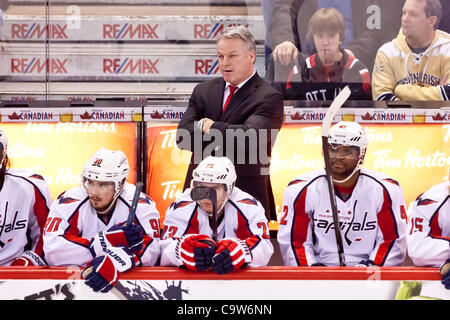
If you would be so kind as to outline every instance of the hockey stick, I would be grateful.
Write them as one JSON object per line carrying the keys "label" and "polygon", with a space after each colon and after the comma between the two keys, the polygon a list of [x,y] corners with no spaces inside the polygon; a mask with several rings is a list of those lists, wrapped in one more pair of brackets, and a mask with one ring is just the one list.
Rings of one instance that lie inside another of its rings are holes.
{"label": "hockey stick", "polygon": [[135,193],[134,194],[131,206],[129,213],[128,220],[127,218],[126,226],[128,226],[132,225],[136,212],[138,202],[139,198],[141,192],[143,187],[143,183],[141,182],[137,182],[136,185]]}
{"label": "hockey stick", "polygon": [[204,200],[202,199],[207,199],[211,201],[213,206],[212,219],[212,228],[213,233],[212,237],[214,241],[217,241],[217,215],[216,211],[217,201],[217,197],[216,190],[212,188],[205,186],[198,186],[191,189],[191,198],[195,201]]}
{"label": "hockey stick", "polygon": [[[134,193],[132,202],[127,220],[125,227],[128,226],[132,225],[136,212],[139,197],[143,187],[143,183],[141,182],[137,182],[136,184],[136,188]],[[84,279],[93,271],[93,267],[89,267],[83,271],[81,275]]]}
{"label": "hockey stick", "polygon": [[331,104],[326,114],[321,128],[322,142],[322,146],[324,157],[326,176],[328,187],[332,212],[334,226],[340,266],[346,266],[342,237],[340,230],[337,208],[336,198],[331,169],[328,146],[328,137],[331,124],[336,114],[352,93],[347,85],[338,95]]}

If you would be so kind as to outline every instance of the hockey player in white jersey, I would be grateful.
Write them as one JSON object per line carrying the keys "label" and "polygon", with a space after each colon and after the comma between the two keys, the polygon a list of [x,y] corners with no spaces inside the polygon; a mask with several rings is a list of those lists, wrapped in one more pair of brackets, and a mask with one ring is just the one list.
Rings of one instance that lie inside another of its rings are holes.
{"label": "hockey player in white jersey", "polygon": [[43,252],[43,241],[42,236],[44,227],[52,201],[48,186],[42,176],[29,170],[15,169],[10,168],[10,162],[7,153],[8,140],[5,133],[0,128],[0,265],[5,266],[39,266],[46,265],[45,258]]}
{"label": "hockey player in white jersey", "polygon": [[94,291],[107,292],[117,281],[121,273],[128,271],[137,266],[154,266],[160,254],[159,245],[160,228],[159,223],[159,214],[153,201],[146,194],[141,193],[138,201],[135,218],[132,225],[125,225],[129,214],[133,197],[136,187],[126,182],[129,171],[128,161],[123,151],[113,151],[101,148],[85,163],[82,174],[82,185],[64,192],[55,201],[50,209],[49,220],[45,228],[44,243],[44,249],[49,265],[60,266],[78,265],[86,268],[82,274],[86,280],[86,284],[92,287]]}
{"label": "hockey player in white jersey", "polygon": [[202,271],[211,269],[218,274],[225,274],[239,269],[246,266],[255,267],[267,265],[273,253],[273,247],[270,241],[267,219],[261,203],[247,193],[234,186],[237,177],[232,162],[226,157],[210,157],[204,159],[193,172],[192,187],[205,186],[215,189],[217,196],[217,239],[212,239],[215,234],[212,221],[213,207],[212,201],[207,199],[196,201],[192,201],[190,188],[186,189],[171,205],[167,211],[164,223],[161,244],[161,266],[183,266],[191,270]]}
{"label": "hockey player in white jersey", "polygon": [[442,275],[442,282],[446,289],[450,289],[450,175],[449,180],[433,186],[421,195],[410,205],[408,213],[409,220],[408,226],[409,233],[407,237],[408,251],[408,255],[416,266],[439,267]]}
{"label": "hockey player in white jersey", "polygon": [[[334,125],[329,132],[328,144],[332,176],[336,193],[337,210],[345,257],[346,265],[351,266],[359,265],[398,266],[403,264],[406,251],[406,215],[404,195],[398,182],[384,174],[361,168],[367,150],[368,140],[365,131],[358,123],[342,121]],[[324,169],[299,176],[289,183],[284,194],[283,211],[277,236],[285,266],[339,266],[336,238],[325,170]]]}

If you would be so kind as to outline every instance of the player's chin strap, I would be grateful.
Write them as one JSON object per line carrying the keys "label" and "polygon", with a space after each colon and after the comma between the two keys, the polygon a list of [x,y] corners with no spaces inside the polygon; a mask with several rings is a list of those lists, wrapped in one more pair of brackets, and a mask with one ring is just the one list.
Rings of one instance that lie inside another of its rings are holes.
{"label": "player's chin strap", "polygon": [[352,173],[346,178],[342,180],[338,180],[334,178],[333,177],[333,182],[338,183],[344,183],[350,179],[360,168],[359,167],[359,163],[354,169]]}
{"label": "player's chin strap", "polygon": [[338,183],[344,183],[350,179],[360,168],[360,165],[363,164],[364,158],[364,154],[362,157],[360,154],[360,159],[358,163],[355,167],[351,174],[346,178],[342,180],[338,180],[334,178],[333,177],[333,182]]}
{"label": "player's chin strap", "polygon": [[96,211],[99,215],[103,215],[109,212],[111,209],[115,204],[117,200],[117,199],[122,192],[124,188],[124,185],[122,185],[121,189],[114,195],[113,199],[108,207],[108,208],[103,211]]}
{"label": "player's chin strap", "polygon": [[2,156],[0,162],[0,169],[4,168],[3,167],[3,163],[6,157],[6,153],[5,150],[2,154]]}

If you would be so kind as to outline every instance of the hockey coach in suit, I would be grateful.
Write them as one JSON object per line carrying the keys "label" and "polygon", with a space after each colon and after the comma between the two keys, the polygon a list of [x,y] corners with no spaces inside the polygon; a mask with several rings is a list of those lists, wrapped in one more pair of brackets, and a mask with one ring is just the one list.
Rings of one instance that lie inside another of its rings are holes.
{"label": "hockey coach in suit", "polygon": [[217,42],[217,54],[219,67],[222,77],[215,78],[198,84],[194,89],[189,100],[189,105],[178,126],[177,133],[177,144],[180,149],[189,150],[193,152],[183,189],[189,188],[192,177],[192,172],[201,161],[208,156],[227,156],[235,165],[237,176],[236,186],[247,192],[261,202],[266,211],[266,215],[269,220],[276,220],[275,205],[270,181],[269,172],[271,150],[283,121],[283,97],[277,92],[257,74],[255,69],[256,51],[254,36],[243,26],[225,28],[219,35]]}

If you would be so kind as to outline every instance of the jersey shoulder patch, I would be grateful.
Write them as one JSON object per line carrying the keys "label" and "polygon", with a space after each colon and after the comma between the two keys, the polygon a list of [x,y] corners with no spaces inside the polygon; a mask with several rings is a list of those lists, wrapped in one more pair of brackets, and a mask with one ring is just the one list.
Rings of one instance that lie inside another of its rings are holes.
{"label": "jersey shoulder patch", "polygon": [[62,194],[61,197],[58,198],[58,203],[61,204],[68,204],[79,201],[81,199],[78,199],[70,197],[64,197]]}
{"label": "jersey shoulder patch", "polygon": [[388,182],[397,186],[400,186],[400,184],[398,183],[399,182],[391,178],[385,178],[381,180]]}
{"label": "jersey shoulder patch", "polygon": [[254,198],[244,198],[246,199],[237,200],[237,202],[250,205],[254,205],[257,206],[257,200]]}
{"label": "jersey shoulder patch", "polygon": [[175,201],[170,205],[170,209],[171,208],[174,210],[185,207],[194,202],[195,201]]}

